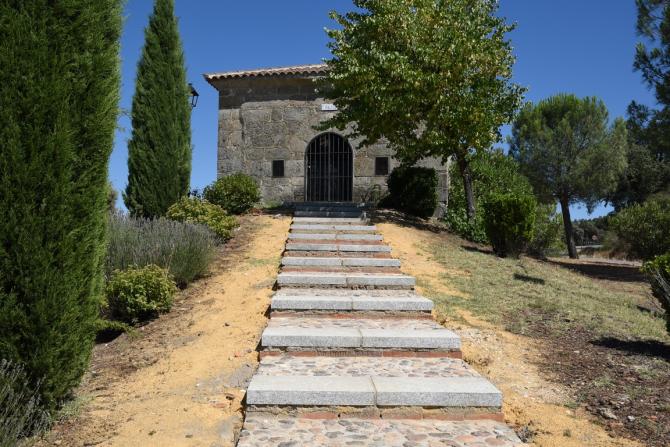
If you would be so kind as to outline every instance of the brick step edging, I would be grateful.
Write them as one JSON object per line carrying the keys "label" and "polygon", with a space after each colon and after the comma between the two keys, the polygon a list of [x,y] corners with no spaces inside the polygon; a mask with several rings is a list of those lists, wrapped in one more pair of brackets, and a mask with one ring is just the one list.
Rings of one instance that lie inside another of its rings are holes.
{"label": "brick step edging", "polygon": [[321,317],[335,319],[378,319],[393,320],[416,319],[425,319],[432,320],[433,318],[430,311],[363,311],[355,310],[344,312],[340,311],[334,312],[327,310],[271,310],[270,317]]}
{"label": "brick step edging", "polygon": [[457,421],[492,420],[498,422],[504,422],[504,414],[501,409],[494,407],[444,407],[438,408],[409,406],[405,407],[366,406],[362,407],[332,406],[308,406],[246,405],[248,414],[284,415],[294,417],[312,419],[345,419],[349,418],[370,419],[395,419]]}
{"label": "brick step edging", "polygon": [[393,274],[397,275],[402,274],[400,266],[321,266],[307,265],[303,266],[285,265],[281,267],[280,273],[358,273],[381,274]]}
{"label": "brick step edging", "polygon": [[426,358],[437,358],[444,357],[463,360],[462,350],[439,351],[435,350],[420,351],[420,350],[356,350],[315,350],[275,349],[270,350],[260,350],[259,355],[260,360],[268,356],[285,356],[308,357],[389,357]]}
{"label": "brick step edging", "polygon": [[356,258],[389,259],[395,259],[390,252],[359,252],[337,251],[320,251],[296,250],[292,251],[290,250],[286,250],[282,253],[282,257],[295,257],[299,258],[303,257],[316,258]]}
{"label": "brick step edging", "polygon": [[294,289],[303,289],[307,290],[314,289],[331,289],[350,290],[354,291],[359,290],[387,290],[410,291],[414,290],[414,286],[382,286],[362,285],[350,286],[346,285],[316,284],[307,285],[292,283],[285,284],[277,284],[275,290],[279,290],[283,287]]}

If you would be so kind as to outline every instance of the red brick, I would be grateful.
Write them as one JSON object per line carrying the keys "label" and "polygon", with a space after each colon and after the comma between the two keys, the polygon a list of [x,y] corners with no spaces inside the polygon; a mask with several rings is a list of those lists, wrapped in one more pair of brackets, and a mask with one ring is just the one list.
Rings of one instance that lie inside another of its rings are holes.
{"label": "red brick", "polygon": [[381,415],[379,409],[375,407],[365,407],[367,408],[358,409],[354,411],[349,412],[340,414],[340,418],[344,418],[345,419],[349,418],[358,419],[367,419],[371,420],[380,419]]}
{"label": "red brick", "polygon": [[309,412],[303,413],[299,415],[300,418],[309,419],[338,419],[338,412],[320,411],[313,411]]}
{"label": "red brick", "polygon": [[287,355],[298,357],[314,357],[318,355],[318,353],[314,351],[290,351],[284,353]]}
{"label": "red brick", "polygon": [[465,420],[493,420],[497,422],[504,422],[504,416],[502,412],[496,413],[481,413],[469,414],[465,416]]}
{"label": "red brick", "polygon": [[431,419],[445,421],[462,421],[465,419],[463,414],[456,414],[458,413],[450,414],[446,413],[440,414],[441,413],[436,413],[434,414],[426,415],[425,414],[424,419],[428,420]]}
{"label": "red brick", "polygon": [[406,407],[404,408],[401,407],[384,410],[382,413],[382,419],[402,419],[419,420],[423,419],[423,409],[419,408],[414,408]]}

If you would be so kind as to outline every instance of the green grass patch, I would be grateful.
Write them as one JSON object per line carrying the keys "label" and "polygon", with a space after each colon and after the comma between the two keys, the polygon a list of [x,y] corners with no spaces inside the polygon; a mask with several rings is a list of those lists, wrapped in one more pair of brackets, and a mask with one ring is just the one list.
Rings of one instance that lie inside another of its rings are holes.
{"label": "green grass patch", "polygon": [[668,341],[663,319],[657,315],[642,311],[637,306],[642,296],[605,286],[601,282],[559,266],[529,258],[516,260],[499,258],[489,253],[463,246],[463,241],[454,237],[444,237],[441,242],[420,247],[453,273],[442,274],[439,279],[451,289],[455,289],[467,295],[467,298],[443,294],[431,288],[426,289],[426,294],[435,300],[437,313],[447,317],[452,317],[456,308],[462,308],[485,320],[504,326],[508,330],[515,333],[526,334],[540,323],[545,332],[559,334],[572,328],[586,329],[595,335]]}

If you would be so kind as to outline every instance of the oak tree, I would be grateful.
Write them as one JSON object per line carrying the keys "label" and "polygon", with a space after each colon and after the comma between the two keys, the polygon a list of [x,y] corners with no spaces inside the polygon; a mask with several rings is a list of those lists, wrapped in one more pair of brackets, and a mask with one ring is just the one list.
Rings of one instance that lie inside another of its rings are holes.
{"label": "oak tree", "polygon": [[435,156],[445,162],[453,156],[461,172],[466,195],[468,219],[475,219],[475,200],[469,163],[472,154],[489,148],[501,138],[499,127],[511,120],[520,103],[524,89],[511,82],[514,59],[510,42],[505,36],[514,28],[497,15],[498,4],[497,0],[354,0],[356,10],[345,14],[331,13],[341,28],[328,30],[332,58],[327,61],[328,73],[321,82],[324,95],[335,103],[339,112],[321,125],[322,129],[334,127],[340,130],[349,130],[352,137],[362,137],[362,144],[367,145],[385,139],[399,160],[407,164],[412,164],[425,157]]}

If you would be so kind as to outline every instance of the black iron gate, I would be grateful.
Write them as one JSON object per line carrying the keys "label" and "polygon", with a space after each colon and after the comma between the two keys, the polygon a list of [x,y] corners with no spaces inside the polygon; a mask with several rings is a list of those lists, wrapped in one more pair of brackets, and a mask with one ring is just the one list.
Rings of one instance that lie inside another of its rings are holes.
{"label": "black iron gate", "polygon": [[352,200],[353,173],[353,154],[350,144],[342,137],[333,133],[326,133],[318,136],[311,141],[306,151],[305,158],[305,196],[307,201],[315,201],[344,202]]}

